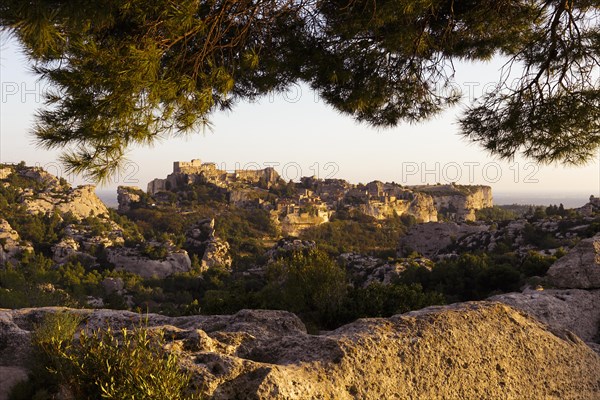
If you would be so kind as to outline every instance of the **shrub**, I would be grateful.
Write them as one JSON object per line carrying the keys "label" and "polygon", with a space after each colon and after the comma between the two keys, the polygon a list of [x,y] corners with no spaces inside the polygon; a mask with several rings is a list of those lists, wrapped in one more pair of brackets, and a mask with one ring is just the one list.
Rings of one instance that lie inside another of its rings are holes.
{"label": "shrub", "polygon": [[296,313],[305,318],[305,322],[314,323],[321,326],[331,324],[339,312],[346,297],[346,280],[345,271],[338,266],[325,252],[318,250],[311,250],[304,252],[296,252],[269,265],[267,272],[267,285],[263,291],[263,297],[268,308],[281,308]]}
{"label": "shrub", "polygon": [[164,348],[165,341],[162,333],[151,331],[142,325],[131,330],[123,329],[117,332],[110,328],[93,330],[90,332],[80,331],[78,340],[72,340],[79,321],[68,314],[55,314],[45,319],[44,323],[36,328],[33,338],[35,347],[39,349],[48,372],[76,399],[143,399],[170,400],[193,399],[198,397],[190,393],[190,374],[180,369],[177,356]]}
{"label": "shrub", "polygon": [[353,320],[357,318],[372,317],[388,317],[392,315],[419,309],[433,305],[438,305],[446,303],[444,297],[441,293],[433,292],[424,292],[422,286],[418,284],[404,285],[406,284],[394,284],[388,285],[375,282],[364,288],[355,288],[350,293],[347,306],[348,320]]}
{"label": "shrub", "polygon": [[20,383],[12,389],[9,400],[28,400],[32,399],[39,400],[54,399],[61,390],[62,383],[57,373],[63,365],[52,354],[51,349],[57,349],[64,348],[69,345],[82,319],[80,315],[65,312],[47,313],[40,324],[34,324],[34,330],[32,336],[33,351],[29,366],[30,372],[28,381]]}

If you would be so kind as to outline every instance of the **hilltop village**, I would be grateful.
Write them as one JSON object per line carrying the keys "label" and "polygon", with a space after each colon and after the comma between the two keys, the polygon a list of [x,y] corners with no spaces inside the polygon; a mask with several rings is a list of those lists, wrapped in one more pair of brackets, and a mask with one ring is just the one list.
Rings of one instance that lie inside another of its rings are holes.
{"label": "hilltop village", "polygon": [[[298,365],[307,365],[312,372],[301,375],[302,398],[312,398],[331,389],[313,384],[326,375],[365,380],[364,374],[344,365],[366,364],[374,371],[407,366],[395,359],[407,349],[406,342],[415,343],[406,359],[415,360],[399,377],[419,369],[427,377],[432,364],[443,362],[440,372],[454,367],[470,376],[495,374],[499,383],[507,380],[505,371],[513,371],[512,382],[519,382],[524,367],[532,374],[540,370],[539,348],[544,350],[544,365],[580,381],[600,367],[600,306],[600,200],[591,195],[589,203],[578,209],[565,209],[562,205],[540,206],[526,205],[494,206],[489,186],[431,185],[405,187],[394,183],[353,184],[340,179],[303,178],[298,182],[285,182],[272,168],[231,172],[219,170],[213,163],[175,162],[172,174],[149,183],[147,189],[118,187],[118,210],[106,207],[96,195],[94,186],[71,187],[67,181],[25,164],[0,165],[0,344],[0,379],[0,386],[16,388],[29,391],[20,399],[39,398],[32,393],[47,390],[25,381],[30,367],[20,355],[31,350],[32,329],[46,316],[67,307],[85,317],[85,324],[111,321],[119,326],[141,321],[136,311],[145,313],[148,326],[166,331],[170,349],[183,349],[183,367],[193,369],[195,382],[209,398],[272,398],[270,389],[261,390],[265,370],[274,388],[286,388]],[[368,382],[385,399],[388,385],[377,373]],[[500,383],[492,385],[498,398],[509,397]],[[448,392],[448,397],[464,393],[462,381]],[[581,362],[557,367],[560,357]],[[491,364],[478,373],[483,353]],[[590,390],[598,393],[600,382],[590,381]],[[412,388],[405,397],[423,393],[422,388]],[[339,346],[354,344],[341,356]],[[403,336],[388,332],[393,324]],[[285,396],[298,393],[294,385]],[[372,358],[383,351],[383,361]]]}
{"label": "hilltop village", "polygon": [[[196,159],[190,162],[174,161],[173,172],[164,179],[155,179],[147,185],[147,194],[159,200],[168,200],[166,193],[182,191],[190,185],[198,184],[211,185],[225,190],[230,204],[240,207],[251,207],[264,209],[270,212],[273,220],[281,227],[282,235],[296,235],[304,229],[328,222],[336,211],[352,212],[356,211],[379,220],[402,215],[412,216],[419,222],[456,221],[476,221],[475,211],[493,206],[492,189],[488,186],[438,185],[404,186],[394,183],[384,183],[376,180],[367,184],[353,184],[341,179],[318,179],[314,177],[304,177],[297,183],[283,181],[277,172],[272,168],[253,170],[238,170],[231,172],[219,170],[214,163],[204,163]],[[126,197],[126,192],[137,193],[139,188],[120,187],[120,203],[130,204]]]}

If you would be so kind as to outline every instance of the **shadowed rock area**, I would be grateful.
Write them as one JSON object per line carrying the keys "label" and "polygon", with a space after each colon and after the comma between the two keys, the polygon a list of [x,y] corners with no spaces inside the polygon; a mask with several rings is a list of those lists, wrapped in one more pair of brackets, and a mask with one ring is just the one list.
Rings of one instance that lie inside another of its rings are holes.
{"label": "shadowed rock area", "polygon": [[549,269],[547,274],[549,282],[556,287],[563,288],[600,289],[600,234],[583,240],[579,243],[564,257],[559,260]]}
{"label": "shadowed rock area", "polygon": [[[309,335],[300,320],[293,314],[282,311],[244,310],[230,316],[198,316],[171,318],[152,314],[148,316],[148,327],[166,330],[170,349],[180,353],[182,365],[194,373],[194,382],[205,390],[207,397],[215,399],[390,399],[394,398],[499,399],[600,399],[600,357],[571,332],[548,328],[527,315],[500,303],[480,302],[429,308],[389,318],[363,319],[321,335]],[[0,366],[18,376],[26,357],[30,332],[35,322],[56,308],[0,310]],[[87,327],[106,326],[133,326],[139,324],[140,316],[130,312],[106,310],[70,310],[85,315]]]}
{"label": "shadowed rock area", "polygon": [[574,333],[600,353],[600,262],[600,234],[591,238],[582,240],[566,255],[558,260],[549,268],[545,281],[547,285],[556,287],[556,289],[536,290],[527,289],[520,293],[510,293],[493,296],[489,300],[502,302],[533,316],[554,329],[565,329]]}

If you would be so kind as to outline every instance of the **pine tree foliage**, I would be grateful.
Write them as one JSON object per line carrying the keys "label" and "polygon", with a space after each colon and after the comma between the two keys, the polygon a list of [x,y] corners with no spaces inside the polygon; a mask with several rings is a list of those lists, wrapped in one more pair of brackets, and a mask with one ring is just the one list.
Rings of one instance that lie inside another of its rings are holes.
{"label": "pine tree foliage", "polygon": [[[432,117],[458,102],[461,97],[454,83],[454,61],[485,61],[500,55],[510,60],[496,92],[487,95],[467,109],[460,122],[465,136],[504,158],[521,151],[540,162],[582,163],[589,159],[600,144],[600,27],[600,1],[594,0],[262,0],[108,0],[100,2],[77,0],[4,0],[0,6],[0,26],[15,35],[26,48],[35,72],[52,83],[46,106],[38,113],[35,131],[40,144],[49,148],[67,148],[62,160],[75,172],[84,172],[96,179],[104,179],[119,166],[129,145],[150,144],[163,137],[188,133],[209,124],[210,114],[272,91],[285,91],[293,83],[306,82],[337,110],[374,126],[393,126],[402,121],[417,122]],[[515,83],[509,76],[522,67],[523,73]]]}

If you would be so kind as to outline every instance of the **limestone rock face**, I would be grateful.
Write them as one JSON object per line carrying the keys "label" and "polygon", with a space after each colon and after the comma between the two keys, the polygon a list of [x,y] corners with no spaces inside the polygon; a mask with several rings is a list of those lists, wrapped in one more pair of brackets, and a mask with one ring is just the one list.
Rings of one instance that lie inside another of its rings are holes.
{"label": "limestone rock face", "polygon": [[43,185],[48,189],[57,189],[60,185],[60,181],[57,177],[38,167],[26,167],[25,169],[21,170],[20,174],[25,177],[32,179],[39,183]]}
{"label": "limestone rock face", "polygon": [[76,188],[71,191],[68,201],[65,202],[58,205],[57,208],[60,212],[65,213],[70,212],[77,217],[82,218],[92,215],[98,216],[101,215],[108,215],[108,210],[102,201],[97,196],[95,192],[95,186],[91,185],[84,185]]}
{"label": "limestone rock face", "polygon": [[126,212],[130,210],[133,203],[138,203],[141,199],[140,192],[142,192],[140,188],[136,187],[118,186],[117,191],[118,208],[119,212]]}
{"label": "limestone rock face", "polygon": [[386,285],[392,284],[409,265],[417,265],[430,270],[433,265],[432,261],[424,257],[407,259],[398,259],[393,262],[370,256],[354,253],[343,253],[338,258],[339,263],[344,266],[347,272],[347,276],[355,287],[365,287],[372,283],[380,283]]}
{"label": "limestone rock face", "polygon": [[0,400],[9,400],[9,393],[7,389],[13,387],[17,384],[23,381],[27,381],[28,375],[27,371],[23,368],[17,367],[10,367],[0,366]]}
{"label": "limestone rock face", "polygon": [[46,213],[57,211],[62,214],[67,213],[72,213],[76,218],[81,219],[92,216],[108,215],[108,210],[104,204],[95,193],[95,186],[91,185],[83,185],[73,189],[70,189],[63,193],[42,193],[35,196],[25,197],[23,201],[29,213],[33,214]]}
{"label": "limestone rock face", "polygon": [[230,268],[232,263],[232,259],[229,253],[230,246],[228,242],[220,238],[216,237],[214,227],[215,223],[215,219],[205,219],[199,221],[190,228],[186,233],[186,242],[189,247],[205,251],[201,260],[202,272],[214,267]]}
{"label": "limestone rock face", "polygon": [[228,242],[219,238],[214,237],[206,242],[206,249],[202,258],[201,262],[203,270],[216,267],[223,267],[227,269],[231,267],[232,259],[228,252],[230,247]]}
{"label": "limestone rock face", "polygon": [[107,277],[100,283],[107,294],[115,293],[119,293],[119,294],[123,293],[125,286],[124,282],[122,278],[117,278]]}
{"label": "limestone rock face", "polygon": [[320,225],[324,223],[329,222],[330,212],[318,210],[316,214],[306,212],[304,213],[293,213],[285,215],[280,221],[281,230],[283,235],[292,236],[299,236],[300,232],[311,227]]}
{"label": "limestone rock face", "polygon": [[586,342],[600,342],[600,290],[589,290],[571,289],[561,290],[548,289],[544,290],[527,290],[522,293],[511,293],[494,296],[488,300],[501,302],[523,311],[535,317],[555,329],[568,330],[574,333]]}
{"label": "limestone rock face", "polygon": [[368,215],[380,220],[393,217],[395,215],[401,215],[408,214],[413,216],[420,222],[437,222],[437,211],[435,207],[431,196],[421,193],[412,193],[411,199],[395,199],[391,201],[368,200],[365,204],[361,204],[358,208],[363,214]]}
{"label": "limestone rock face", "polygon": [[484,225],[476,225],[460,224],[453,222],[447,223],[433,223],[413,225],[409,230],[406,235],[401,238],[399,249],[399,256],[409,255],[413,250],[429,258],[436,256],[439,252],[458,240],[468,235],[488,230],[490,226]]}
{"label": "limestone rock face", "polygon": [[14,171],[14,168],[11,166],[3,166],[5,167],[0,167],[0,179],[5,179],[9,177]]}
{"label": "limestone rock face", "polygon": [[52,246],[53,260],[58,263],[63,263],[67,261],[72,257],[78,255],[83,255],[84,253],[79,252],[80,246],[78,242],[74,238],[70,237],[66,237],[56,244]]}
{"label": "limestone rock face", "polygon": [[414,200],[412,200],[408,209],[408,214],[412,215],[420,221],[425,222],[438,222],[438,214],[433,198],[430,196],[418,192],[414,194]]}
{"label": "limestone rock face", "polygon": [[189,271],[191,268],[191,261],[186,250],[171,251],[164,259],[158,260],[154,260],[142,255],[137,249],[113,247],[107,249],[108,261],[115,265],[116,269],[123,270],[139,275],[145,278],[155,277],[162,278],[176,273]]}
{"label": "limestone rock face", "polygon": [[273,261],[281,257],[297,251],[306,251],[313,250],[317,248],[316,242],[307,240],[303,240],[294,238],[282,238],[270,249],[265,253],[269,260],[269,261]]}
{"label": "limestone rock face", "polygon": [[33,251],[33,248],[27,244],[21,244],[21,240],[19,235],[10,225],[6,220],[0,218],[0,266],[4,266],[8,263],[12,263],[16,262],[15,258],[21,251]]}
{"label": "limestone rock face", "polygon": [[88,253],[94,248],[107,248],[115,246],[122,246],[124,242],[122,229],[118,224],[111,220],[104,219],[104,222],[108,224],[106,230],[98,233],[85,224],[69,224],[64,228],[65,237],[59,242],[52,247],[54,261],[58,263],[64,263],[74,256],[86,258],[95,263],[95,257]]}
{"label": "limestone rock face", "polygon": [[581,240],[568,254],[561,258],[551,266],[547,273],[547,278],[550,284],[557,287],[562,288],[600,289],[600,235],[597,235],[592,238]]}
{"label": "limestone rock face", "polygon": [[[309,335],[297,317],[284,311],[244,310],[230,316],[196,316],[172,318],[152,314],[147,317],[149,328],[167,330],[168,348],[180,354],[182,366],[190,371],[198,386],[206,388],[205,395],[213,399],[389,399],[393,398],[504,399],[597,399],[600,394],[600,357],[572,333],[547,330],[543,324],[505,305],[488,301],[430,308],[388,318],[363,319],[321,335]],[[56,312],[56,309],[0,310],[0,352],[0,366],[22,368],[32,327],[48,312]],[[92,328],[110,323],[114,328],[139,326],[140,316],[130,312],[106,310],[71,310],[87,316],[86,326]]]}
{"label": "limestone rock face", "polygon": [[433,197],[433,201],[438,212],[455,221],[476,221],[475,211],[484,208],[493,207],[492,189],[488,186],[466,186],[450,184],[451,185],[418,186],[416,189],[428,194]]}

